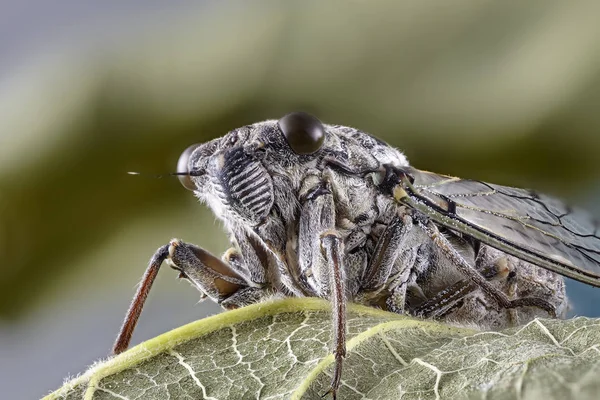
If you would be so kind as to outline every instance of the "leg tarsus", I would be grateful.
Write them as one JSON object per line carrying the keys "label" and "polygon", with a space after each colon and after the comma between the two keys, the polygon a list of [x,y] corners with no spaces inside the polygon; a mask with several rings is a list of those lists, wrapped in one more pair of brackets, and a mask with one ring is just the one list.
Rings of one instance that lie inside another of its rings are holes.
{"label": "leg tarsus", "polygon": [[337,392],[341,383],[343,360],[345,356],[345,347],[343,353],[334,352],[334,368],[331,383],[329,388],[320,398],[324,398],[331,394],[333,399],[336,400]]}

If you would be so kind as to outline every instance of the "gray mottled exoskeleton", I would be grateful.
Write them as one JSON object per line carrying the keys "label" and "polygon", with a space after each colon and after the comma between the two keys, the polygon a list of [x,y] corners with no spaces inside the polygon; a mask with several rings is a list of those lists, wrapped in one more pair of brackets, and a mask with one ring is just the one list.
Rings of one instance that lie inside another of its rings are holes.
{"label": "gray mottled exoskeleton", "polygon": [[305,113],[291,113],[281,119],[262,122],[236,129],[217,139],[188,148],[180,158],[177,176],[222,221],[233,245],[221,259],[196,246],[175,240],[157,250],[135,297],[114,348],[116,354],[126,349],[144,302],[159,267],[164,260],[209,297],[229,310],[276,296],[316,296],[332,300],[333,312],[335,367],[330,391],[334,395],[340,384],[342,360],[345,355],[345,308],[347,300],[396,312],[494,329],[526,322],[539,315],[564,316],[567,306],[563,275],[600,287],[600,242],[597,225],[589,215],[566,207],[556,199],[528,191],[429,173],[410,167],[403,153],[357,129],[336,125],[327,125]]}

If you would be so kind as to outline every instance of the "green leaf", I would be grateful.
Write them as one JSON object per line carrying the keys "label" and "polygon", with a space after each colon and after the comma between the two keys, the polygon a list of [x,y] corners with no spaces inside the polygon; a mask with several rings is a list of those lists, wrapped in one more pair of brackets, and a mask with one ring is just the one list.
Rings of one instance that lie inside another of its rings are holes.
{"label": "green leaf", "polygon": [[[405,317],[358,305],[350,305],[348,313],[349,338],[339,398],[344,399],[472,399],[596,399],[600,386],[600,321],[588,318],[577,318],[569,320],[535,320],[522,327],[498,332],[481,332]],[[118,356],[98,364],[45,399],[237,399],[248,398],[281,399],[318,399],[329,387],[333,358],[330,352],[331,318],[329,302],[312,298],[292,298],[250,306],[221,314],[186,325],[141,344]]]}

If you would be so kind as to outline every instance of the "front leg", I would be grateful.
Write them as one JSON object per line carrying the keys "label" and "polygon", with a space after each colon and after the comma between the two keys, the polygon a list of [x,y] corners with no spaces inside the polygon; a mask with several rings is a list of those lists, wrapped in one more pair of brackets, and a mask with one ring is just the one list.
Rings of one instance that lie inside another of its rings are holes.
{"label": "front leg", "polygon": [[207,251],[194,245],[185,243],[177,239],[174,239],[169,243],[167,263],[174,269],[180,271],[181,277],[190,280],[195,287],[214,301],[220,303],[232,294],[246,286],[248,286],[248,282],[239,274],[227,264]]}
{"label": "front leg", "polygon": [[[243,266],[243,261],[238,255],[232,258],[232,251],[226,253],[226,257],[235,262],[234,267],[216,257],[209,252],[197,246],[176,240],[170,241],[168,261],[172,268],[180,271],[184,278],[189,279],[196,288],[226,309],[234,309],[245,305],[252,304],[272,295],[272,290],[266,285],[252,281],[236,271],[247,270]],[[260,264],[252,268],[265,268]]]}
{"label": "front leg", "polygon": [[[163,261],[167,260],[174,269],[180,271],[180,277],[190,280],[204,296],[208,295],[211,299],[228,309],[235,308],[262,300],[263,298],[271,296],[271,290],[263,285],[253,282],[239,274],[236,270],[207,251],[199,247],[174,239],[167,245],[161,246],[152,257],[124,320],[113,348],[113,354],[119,354],[128,348],[133,332],[143,308],[146,299]],[[254,267],[261,268],[261,264]]]}

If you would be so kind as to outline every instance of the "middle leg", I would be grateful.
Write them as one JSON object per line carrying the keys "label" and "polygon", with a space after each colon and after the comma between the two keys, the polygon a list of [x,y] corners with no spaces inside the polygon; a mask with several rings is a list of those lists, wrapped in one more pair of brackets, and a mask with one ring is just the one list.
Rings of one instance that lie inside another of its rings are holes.
{"label": "middle leg", "polygon": [[333,327],[333,350],[335,361],[333,375],[330,388],[326,394],[332,394],[334,400],[341,381],[341,377],[343,360],[346,354],[346,282],[347,278],[346,273],[344,244],[342,235],[336,229],[335,224],[336,220],[335,205],[333,195],[324,182],[314,188],[305,196],[300,215],[297,253],[300,272],[311,287],[311,291],[320,297],[328,298],[332,301]]}

